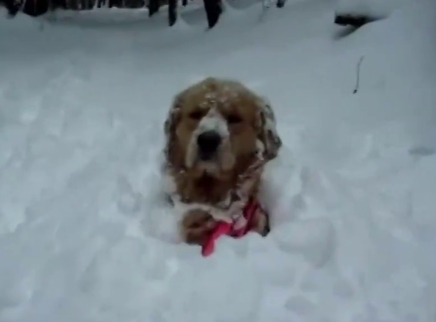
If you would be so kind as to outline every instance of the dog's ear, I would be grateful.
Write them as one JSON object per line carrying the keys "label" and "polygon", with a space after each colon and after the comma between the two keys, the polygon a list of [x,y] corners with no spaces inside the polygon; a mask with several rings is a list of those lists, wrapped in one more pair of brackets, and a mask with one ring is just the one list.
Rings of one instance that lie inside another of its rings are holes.
{"label": "dog's ear", "polygon": [[265,160],[271,160],[275,158],[278,154],[278,152],[282,145],[282,141],[277,132],[276,127],[276,121],[274,113],[269,102],[266,98],[261,98],[259,109],[260,127],[260,135],[259,140],[263,143],[264,151],[264,156]]}
{"label": "dog's ear", "polygon": [[180,119],[180,113],[182,101],[181,100],[181,95],[176,95],[173,101],[164,124],[164,131],[166,139],[165,149],[165,153],[167,161],[171,163],[175,160],[173,160],[175,145],[175,133],[177,125]]}

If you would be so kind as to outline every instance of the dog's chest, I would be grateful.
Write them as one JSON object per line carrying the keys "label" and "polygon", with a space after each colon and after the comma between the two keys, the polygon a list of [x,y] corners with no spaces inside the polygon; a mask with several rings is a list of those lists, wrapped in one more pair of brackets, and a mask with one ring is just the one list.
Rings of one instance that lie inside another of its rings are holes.
{"label": "dog's chest", "polygon": [[205,204],[214,205],[224,202],[225,200],[229,198],[229,194],[233,187],[233,182],[230,180],[218,180],[214,178],[207,176],[203,176],[195,180],[190,180],[187,178],[179,178],[177,185],[178,194],[180,195],[182,200],[187,203],[201,203]]}

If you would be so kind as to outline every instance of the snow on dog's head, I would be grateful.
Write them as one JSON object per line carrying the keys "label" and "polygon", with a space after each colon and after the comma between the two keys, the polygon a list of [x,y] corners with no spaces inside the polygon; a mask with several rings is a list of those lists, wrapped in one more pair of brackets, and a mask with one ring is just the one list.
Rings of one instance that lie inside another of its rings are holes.
{"label": "snow on dog's head", "polygon": [[266,159],[273,159],[281,145],[281,141],[276,132],[274,114],[268,103],[237,81],[213,78],[207,78],[187,88],[176,96],[165,124],[165,131],[167,139],[166,154],[167,160],[173,167],[188,171],[194,176],[200,176],[206,173],[211,176],[219,177],[222,173],[235,172],[231,170],[241,171],[243,167],[249,164],[260,148],[263,150]]}

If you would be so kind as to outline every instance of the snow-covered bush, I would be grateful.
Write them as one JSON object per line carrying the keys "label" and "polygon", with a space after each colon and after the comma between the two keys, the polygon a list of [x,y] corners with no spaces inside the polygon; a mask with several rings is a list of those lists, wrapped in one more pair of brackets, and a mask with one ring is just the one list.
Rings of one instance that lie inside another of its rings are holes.
{"label": "snow-covered bush", "polygon": [[406,2],[411,0],[338,0],[336,7],[336,18],[335,22],[339,24],[348,25],[348,24],[357,26],[362,25],[368,22],[385,18],[391,14],[394,10],[398,8]]}

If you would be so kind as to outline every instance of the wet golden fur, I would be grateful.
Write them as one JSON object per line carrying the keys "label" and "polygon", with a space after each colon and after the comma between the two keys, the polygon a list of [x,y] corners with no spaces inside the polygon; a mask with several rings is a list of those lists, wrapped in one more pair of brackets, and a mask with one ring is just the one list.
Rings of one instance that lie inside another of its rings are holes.
{"label": "wet golden fur", "polygon": [[[265,111],[261,108],[264,100],[239,82],[225,79],[208,78],[191,86],[175,96],[172,108],[173,112],[165,123],[166,131],[169,136],[167,150],[167,161],[171,166],[171,176],[175,184],[176,193],[180,196],[181,200],[187,203],[199,203],[213,206],[225,201],[231,189],[234,188],[239,175],[244,172],[254,159],[258,148],[257,140],[261,141],[265,147],[265,154],[267,161],[275,158],[281,143],[279,138],[275,136],[275,146],[271,139],[271,131],[265,131]],[[206,163],[197,160],[192,145],[192,138],[201,119],[209,112],[213,107],[227,125],[228,131],[228,136],[223,142],[215,163]],[[181,222],[182,236],[186,242],[191,243],[202,244],[207,236],[215,227],[215,221],[208,213],[202,210],[190,210],[184,216]],[[264,234],[267,230],[267,219],[259,217],[257,231]],[[250,190],[250,196],[257,199],[258,188],[260,180],[260,176],[255,181]]]}

